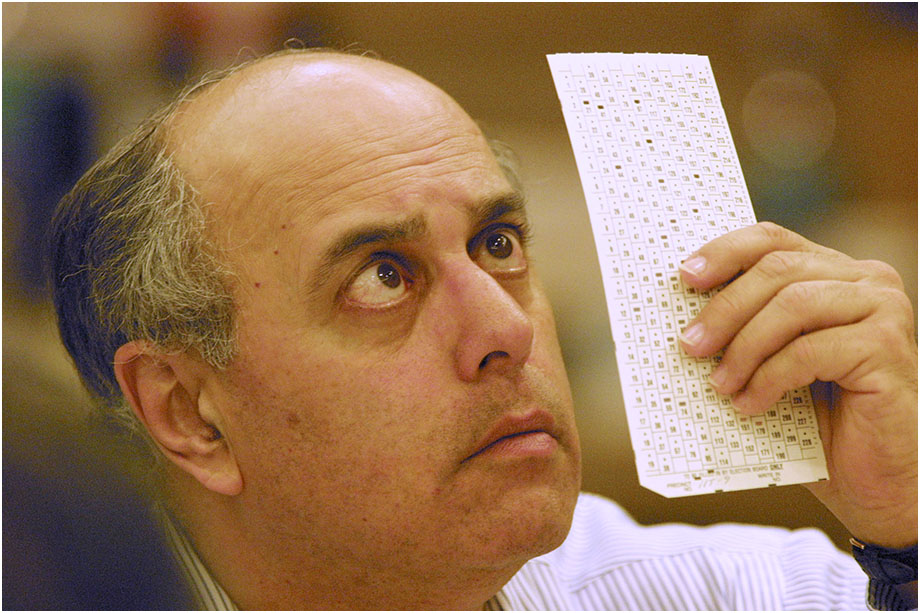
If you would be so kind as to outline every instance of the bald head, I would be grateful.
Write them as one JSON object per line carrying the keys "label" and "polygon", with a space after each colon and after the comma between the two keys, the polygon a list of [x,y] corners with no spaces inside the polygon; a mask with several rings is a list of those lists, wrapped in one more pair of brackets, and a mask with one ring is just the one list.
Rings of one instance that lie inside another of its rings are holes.
{"label": "bald head", "polygon": [[280,220],[308,208],[331,206],[331,196],[340,196],[402,164],[406,155],[414,156],[416,165],[438,157],[445,148],[488,150],[488,145],[476,125],[448,94],[408,70],[375,59],[336,53],[298,53],[270,57],[239,70],[183,104],[169,122],[168,139],[173,158],[191,184],[200,192],[211,221],[218,230],[214,238],[233,253],[241,243],[252,245],[261,239],[251,229],[265,227],[266,219]]}
{"label": "bald head", "polygon": [[196,134],[212,138],[240,127],[256,126],[268,136],[284,134],[285,130],[275,131],[267,120],[271,118],[281,121],[308,105],[315,114],[314,128],[325,133],[333,132],[365,117],[369,108],[385,109],[388,113],[401,108],[438,113],[449,107],[459,108],[443,91],[408,70],[376,59],[334,52],[298,52],[274,55],[242,67],[191,99],[179,109],[173,121],[177,139],[187,139]]}
{"label": "bald head", "polygon": [[405,69],[374,59],[336,53],[302,53],[272,57],[242,69],[186,103],[172,120],[169,139],[178,163],[193,184],[206,191],[230,179],[244,181],[252,191],[266,188],[264,181],[279,173],[280,152],[303,149],[309,156],[295,160],[304,184],[311,183],[313,191],[343,161],[342,154],[369,141],[379,141],[384,153],[387,138],[404,130],[435,131],[447,122],[463,124],[470,135],[480,136],[475,124],[449,96],[435,86]]}

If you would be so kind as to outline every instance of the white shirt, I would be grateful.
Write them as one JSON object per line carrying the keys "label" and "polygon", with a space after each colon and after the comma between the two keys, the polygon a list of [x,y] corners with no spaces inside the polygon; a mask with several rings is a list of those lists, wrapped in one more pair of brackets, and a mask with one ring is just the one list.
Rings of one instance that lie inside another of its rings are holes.
{"label": "white shirt", "polygon": [[[486,604],[489,609],[517,610],[866,610],[867,578],[852,557],[836,549],[824,534],[814,529],[797,530],[730,524],[703,527],[675,524],[640,526],[613,502],[594,495],[580,495],[570,533],[559,549],[531,560]],[[179,559],[186,571],[202,608],[214,610],[235,610],[233,602],[208,572],[183,534],[170,525],[168,529]]]}
{"label": "white shirt", "polygon": [[503,609],[611,610],[865,610],[867,578],[853,558],[836,549],[824,534],[814,529],[792,531],[779,528],[726,524],[704,527],[675,524],[640,526],[614,503],[596,496],[581,494],[570,533],[561,548],[528,562],[496,596]]}

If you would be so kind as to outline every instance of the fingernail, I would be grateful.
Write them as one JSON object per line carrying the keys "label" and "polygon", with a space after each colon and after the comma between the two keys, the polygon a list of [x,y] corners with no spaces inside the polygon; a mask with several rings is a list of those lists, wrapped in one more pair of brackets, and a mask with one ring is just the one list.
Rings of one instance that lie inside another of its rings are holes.
{"label": "fingernail", "polygon": [[738,411],[744,414],[749,414],[751,410],[749,404],[747,396],[741,392],[740,392],[731,397],[731,402],[734,408]]}
{"label": "fingernail", "polygon": [[703,273],[707,265],[706,259],[700,255],[693,255],[681,263],[678,267],[693,275],[697,276]]}
{"label": "fingernail", "polygon": [[694,323],[684,330],[679,336],[680,340],[685,344],[691,346],[697,346],[703,338],[705,333],[702,323]]}
{"label": "fingernail", "polygon": [[721,366],[719,366],[712,372],[709,378],[710,382],[714,387],[718,389],[723,387],[727,381],[728,375],[725,368]]}

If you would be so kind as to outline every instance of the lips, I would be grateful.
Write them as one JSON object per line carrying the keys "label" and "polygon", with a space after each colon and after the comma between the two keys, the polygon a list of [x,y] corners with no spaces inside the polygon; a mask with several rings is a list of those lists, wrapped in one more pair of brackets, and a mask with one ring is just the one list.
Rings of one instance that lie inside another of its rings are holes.
{"label": "lips", "polygon": [[553,451],[558,443],[555,431],[555,421],[552,415],[544,410],[533,410],[523,414],[510,414],[502,417],[474,446],[475,451],[463,461],[466,462],[480,455],[491,454],[522,456],[547,455]]}

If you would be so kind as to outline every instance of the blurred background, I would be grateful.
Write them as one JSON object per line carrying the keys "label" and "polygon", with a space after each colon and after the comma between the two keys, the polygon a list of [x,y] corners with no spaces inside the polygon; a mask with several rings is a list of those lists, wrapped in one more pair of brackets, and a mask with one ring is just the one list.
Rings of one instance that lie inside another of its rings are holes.
{"label": "blurred background", "polygon": [[552,298],[574,392],[584,448],[584,488],[614,498],[643,523],[736,521],[822,527],[842,548],[848,536],[829,514],[800,486],[667,500],[638,486],[626,429],[602,286],[584,201],[545,54],[559,52],[663,52],[705,54],[710,58],[758,218],[783,224],[811,239],[858,257],[886,260],[899,270],[917,310],[917,4],[537,4],[319,3],[111,4],[3,3],[3,608],[184,608],[184,595],[168,591],[175,575],[117,448],[84,423],[89,404],[57,338],[41,276],[40,246],[51,209],[94,159],[190,78],[256,54],[278,50],[291,38],[307,45],[370,50],[429,79],[454,96],[491,136],[509,143],[519,154],[536,236],[536,261]]}

